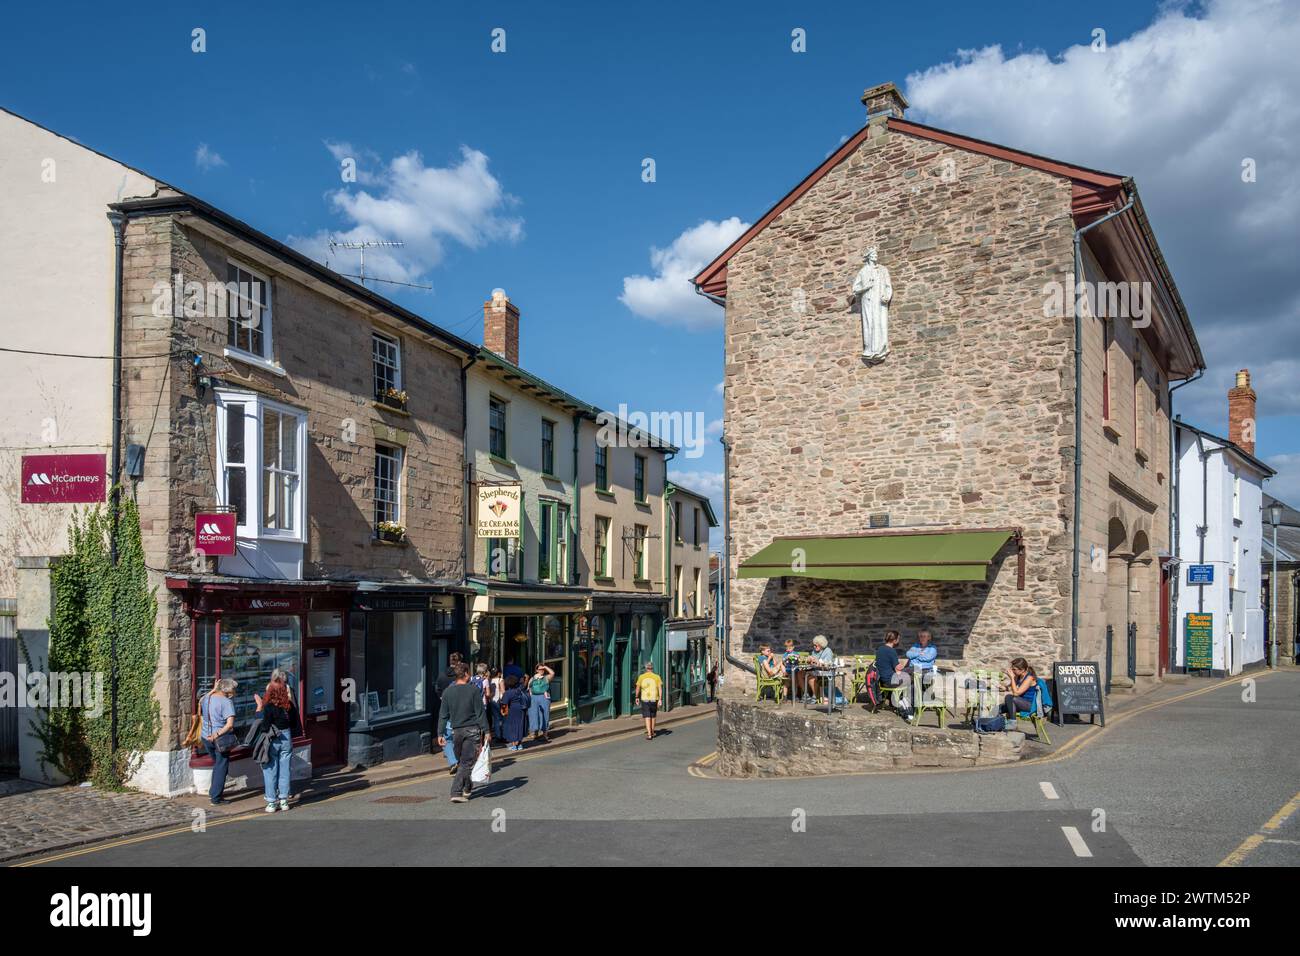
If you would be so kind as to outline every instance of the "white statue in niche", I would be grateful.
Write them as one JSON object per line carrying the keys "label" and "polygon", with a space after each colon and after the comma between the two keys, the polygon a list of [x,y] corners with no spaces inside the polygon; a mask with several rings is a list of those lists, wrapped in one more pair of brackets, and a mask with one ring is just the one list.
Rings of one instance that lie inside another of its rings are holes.
{"label": "white statue in niche", "polygon": [[863,358],[869,362],[878,362],[884,359],[889,352],[888,333],[888,308],[892,299],[893,291],[888,270],[878,263],[877,247],[872,246],[865,253],[863,266],[854,278],[850,306],[860,313],[863,330]]}

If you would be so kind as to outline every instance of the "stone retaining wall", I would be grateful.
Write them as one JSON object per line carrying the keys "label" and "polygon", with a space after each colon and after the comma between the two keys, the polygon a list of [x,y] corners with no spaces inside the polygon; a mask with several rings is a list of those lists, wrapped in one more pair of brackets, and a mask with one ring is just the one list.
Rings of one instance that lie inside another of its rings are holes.
{"label": "stone retaining wall", "polygon": [[869,714],[858,705],[850,705],[848,712],[828,715],[823,711],[725,697],[718,702],[718,772],[724,776],[792,776],[916,767],[965,767],[1016,762],[1021,759],[1025,735],[1018,732],[978,735],[968,730],[908,726],[893,712]]}

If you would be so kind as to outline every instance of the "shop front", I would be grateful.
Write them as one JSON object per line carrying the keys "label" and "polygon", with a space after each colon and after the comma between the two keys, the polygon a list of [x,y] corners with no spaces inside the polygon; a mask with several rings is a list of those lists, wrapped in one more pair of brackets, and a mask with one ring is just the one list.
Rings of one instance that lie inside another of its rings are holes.
{"label": "shop front", "polygon": [[431,752],[435,736],[433,726],[439,704],[435,690],[436,677],[446,670],[451,652],[465,652],[462,596],[444,591],[380,586],[372,590],[364,587],[353,594],[348,627],[347,678],[348,762],[359,767]]}
{"label": "shop front", "polygon": [[566,723],[573,718],[573,695],[574,681],[573,658],[575,638],[589,592],[584,589],[563,587],[540,588],[497,581],[488,582],[471,580],[471,586],[477,585],[481,592],[472,597],[469,614],[469,660],[472,665],[483,663],[502,671],[517,668],[527,677],[531,677],[539,663],[547,665],[555,674],[551,686],[551,724]]}
{"label": "shop front", "polygon": [[707,702],[707,675],[711,665],[710,648],[713,632],[712,619],[684,620],[669,621],[667,631],[667,644],[668,666],[666,695],[668,708]]}
{"label": "shop front", "polygon": [[578,722],[584,723],[634,713],[634,677],[650,662],[661,676],[666,675],[664,624],[667,599],[647,599],[641,595],[622,597],[592,594],[589,608],[579,623],[574,646],[574,710]]}

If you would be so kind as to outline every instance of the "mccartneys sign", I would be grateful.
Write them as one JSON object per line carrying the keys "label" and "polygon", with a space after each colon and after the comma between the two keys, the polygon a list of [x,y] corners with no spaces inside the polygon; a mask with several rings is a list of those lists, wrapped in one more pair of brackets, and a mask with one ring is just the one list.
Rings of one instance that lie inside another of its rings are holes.
{"label": "mccartneys sign", "polygon": [[517,485],[492,485],[479,487],[477,497],[477,536],[481,538],[520,538],[520,514],[521,488]]}

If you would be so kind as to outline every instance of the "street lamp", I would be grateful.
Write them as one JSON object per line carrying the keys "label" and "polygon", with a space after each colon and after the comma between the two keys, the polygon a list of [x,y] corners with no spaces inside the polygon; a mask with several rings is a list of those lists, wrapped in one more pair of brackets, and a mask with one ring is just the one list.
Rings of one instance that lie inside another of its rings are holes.
{"label": "street lamp", "polygon": [[1277,535],[1278,527],[1282,523],[1283,505],[1275,500],[1267,508],[1269,520],[1273,530],[1272,553],[1272,569],[1270,577],[1270,625],[1271,649],[1271,667],[1276,670],[1278,663],[1278,645],[1276,625],[1276,594],[1278,585],[1277,570]]}

